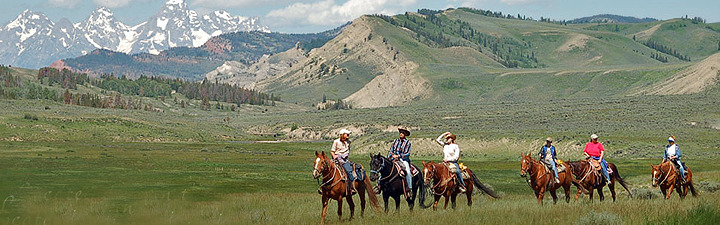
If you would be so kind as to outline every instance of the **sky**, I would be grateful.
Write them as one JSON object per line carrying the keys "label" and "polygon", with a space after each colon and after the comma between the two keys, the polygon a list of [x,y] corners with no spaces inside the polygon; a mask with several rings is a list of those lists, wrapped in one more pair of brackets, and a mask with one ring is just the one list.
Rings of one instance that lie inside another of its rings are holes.
{"label": "sky", "polygon": [[[389,15],[399,14],[408,11],[414,12],[421,8],[442,9],[460,7],[468,7],[496,11],[514,15],[519,14],[537,19],[543,17],[558,20],[567,20],[599,14],[613,14],[643,18],[648,17],[663,19],[677,18],[687,15],[691,17],[700,16],[710,22],[720,22],[720,3],[716,0],[548,0],[302,0],[298,1],[282,0],[184,0],[190,8],[201,14],[205,14],[218,9],[224,9],[235,15],[248,17],[259,16],[261,24],[269,26],[272,31],[291,33],[307,33],[318,32],[334,28],[365,14],[379,13]],[[128,25],[136,25],[156,14],[167,0],[0,0],[0,25],[5,25],[27,9],[43,13],[56,22],[63,18],[67,18],[74,23],[84,20],[98,7],[103,6],[111,9],[117,19]]]}

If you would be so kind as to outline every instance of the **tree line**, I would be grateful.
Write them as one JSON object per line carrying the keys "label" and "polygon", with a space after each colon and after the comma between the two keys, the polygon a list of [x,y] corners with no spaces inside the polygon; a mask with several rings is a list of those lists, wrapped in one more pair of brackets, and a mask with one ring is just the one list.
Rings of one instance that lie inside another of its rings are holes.
{"label": "tree line", "polygon": [[671,48],[667,46],[661,44],[653,40],[649,40],[643,43],[643,44],[651,48],[661,52],[675,57],[681,60],[686,61],[691,61],[690,57],[682,54]]}

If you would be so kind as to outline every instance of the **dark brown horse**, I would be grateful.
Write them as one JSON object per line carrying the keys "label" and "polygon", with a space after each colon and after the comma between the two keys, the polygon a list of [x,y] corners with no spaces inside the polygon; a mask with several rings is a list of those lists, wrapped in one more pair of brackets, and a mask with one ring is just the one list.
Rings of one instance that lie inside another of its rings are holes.
{"label": "dark brown horse", "polygon": [[[409,207],[410,211],[413,211],[414,205],[418,190],[423,191],[425,190],[421,172],[414,176],[406,173],[406,176],[412,176],[412,189],[408,190],[406,184],[406,179],[400,175],[400,170],[395,166],[393,161],[379,154],[375,155],[370,155],[371,160],[370,163],[371,172],[370,176],[370,180],[377,181],[384,201],[385,212],[387,213],[389,209],[388,206],[390,197],[394,198],[396,211],[399,210],[400,204],[400,195],[411,196],[405,198]],[[416,168],[413,164],[409,163],[410,166]],[[425,195],[421,195],[423,198]]]}
{"label": "dark brown horse", "polygon": [[[446,209],[448,205],[448,201],[452,200],[452,208],[455,209],[457,196],[460,192],[458,181],[455,179],[463,179],[461,178],[454,177],[455,173],[450,171],[448,167],[443,163],[434,163],[433,161],[427,162],[423,161],[423,174],[425,185],[434,196],[433,210],[437,210],[437,205],[441,197],[445,197],[444,209]],[[465,170],[472,179],[464,179],[464,183],[466,184],[466,194],[468,202],[468,206],[472,206],[472,192],[475,185],[484,192],[494,198],[499,198],[494,192],[481,183],[471,170],[467,169]],[[424,204],[424,198],[420,198],[421,207],[426,208],[430,206]],[[434,184],[431,187],[431,182]]]}
{"label": "dark brown horse", "polygon": [[[352,219],[354,215],[354,204],[352,196],[348,196],[345,179],[346,173],[344,169],[332,162],[332,160],[326,156],[325,152],[319,153],[315,151],[316,156],[314,166],[313,177],[317,179],[322,177],[322,183],[319,188],[322,195],[322,205],[321,224],[324,224],[328,205],[330,199],[335,199],[338,203],[338,216],[341,221],[342,215],[342,205],[343,197],[346,197],[350,210],[350,219]],[[372,193],[370,181],[368,177],[364,175],[364,182],[354,181],[352,185],[355,185],[361,204],[361,216],[364,216],[365,204],[365,194],[367,191],[370,199],[371,206],[377,210],[379,210],[379,206],[377,198],[374,193]]]}
{"label": "dark brown horse", "polygon": [[[595,167],[593,167],[589,161],[586,160],[582,161],[567,162],[570,164],[572,173],[575,177],[575,185],[579,187],[575,197],[576,202],[584,190],[588,190],[591,202],[593,199],[593,190],[597,190],[601,202],[605,199],[602,191],[603,187],[607,184],[606,180],[601,172],[597,171]],[[611,183],[608,185],[614,202],[616,199],[615,185],[619,182],[632,199],[632,195],[629,190],[625,181],[621,178],[617,167],[612,163],[607,163],[609,168],[614,172],[610,173]]]}
{"label": "dark brown horse", "polygon": [[659,185],[662,193],[665,199],[669,199],[674,188],[676,188],[679,195],[681,199],[684,199],[687,194],[689,189],[694,197],[697,197],[697,193],[693,185],[692,180],[692,172],[688,167],[684,167],[687,172],[686,182],[682,183],[681,179],[678,171],[673,163],[669,161],[665,162],[658,165],[651,165],[652,169],[652,176],[653,180],[652,185],[654,187]]}
{"label": "dark brown horse", "polygon": [[574,181],[572,174],[570,174],[571,167],[568,163],[563,163],[567,168],[565,171],[558,173],[558,178],[561,182],[555,184],[553,170],[548,170],[543,163],[532,158],[530,154],[526,155],[521,152],[521,170],[520,174],[522,177],[526,177],[528,183],[534,191],[539,204],[543,204],[542,202],[545,192],[549,191],[553,199],[555,205],[557,202],[556,190],[562,187],[565,193],[566,202],[569,202],[570,198],[570,188]]}

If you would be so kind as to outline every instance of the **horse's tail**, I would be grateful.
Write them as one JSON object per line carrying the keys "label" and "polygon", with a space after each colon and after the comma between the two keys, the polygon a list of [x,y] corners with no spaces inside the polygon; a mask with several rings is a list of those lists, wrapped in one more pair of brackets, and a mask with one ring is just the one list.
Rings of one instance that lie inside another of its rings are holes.
{"label": "horse's tail", "polygon": [[468,169],[469,173],[472,178],[473,182],[473,184],[479,188],[484,192],[492,197],[496,199],[500,198],[493,190],[487,187],[483,184],[480,181],[476,176],[472,170]]}
{"label": "horse's tail", "polygon": [[426,188],[422,172],[421,172],[416,176],[419,178],[417,178],[419,182],[416,183],[420,183],[418,185],[418,191],[416,195],[415,196],[418,200],[420,204],[421,207],[425,208],[427,207],[423,207],[423,205],[426,199]]}
{"label": "horse's tail", "polygon": [[[697,191],[695,190],[694,185],[691,179],[688,180],[689,184],[690,185],[688,185],[693,197],[697,197],[698,195]],[[687,169],[688,173],[688,175],[690,178],[692,174],[689,168]]]}
{"label": "horse's tail", "polygon": [[365,176],[365,178],[363,184],[366,187],[364,188],[368,194],[371,207],[377,211],[375,212],[380,212],[381,210],[380,206],[379,201],[376,195],[369,178],[367,177],[369,176]]}
{"label": "horse's tail", "polygon": [[621,178],[619,172],[617,168],[613,163],[612,165],[614,172],[614,176],[616,179],[622,186],[627,192],[630,197],[631,199],[632,197],[632,195],[630,191],[627,186],[626,182]]}

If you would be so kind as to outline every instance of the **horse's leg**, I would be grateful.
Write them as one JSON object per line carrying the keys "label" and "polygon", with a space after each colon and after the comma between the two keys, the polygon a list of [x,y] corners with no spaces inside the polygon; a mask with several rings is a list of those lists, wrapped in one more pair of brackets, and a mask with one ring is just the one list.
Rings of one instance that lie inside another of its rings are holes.
{"label": "horse's leg", "polygon": [[[352,196],[348,196],[347,199],[347,200],[349,207],[350,211],[350,215],[349,220],[352,220],[354,217],[354,210],[355,205]],[[358,192],[359,194],[359,191]]]}
{"label": "horse's leg", "polygon": [[551,191],[550,189],[550,193],[553,199],[553,204],[556,204],[557,202],[558,197],[557,199],[556,189],[552,189]]}
{"label": "horse's leg", "polygon": [[576,203],[582,193],[580,189],[579,187],[575,196],[575,201]]}
{"label": "horse's leg", "polygon": [[455,209],[456,207],[456,205],[457,193],[451,195],[452,209]]}
{"label": "horse's leg", "polygon": [[600,201],[602,202],[604,200],[603,187],[601,186],[596,189],[598,193]]}
{"label": "horse's leg", "polygon": [[327,214],[327,210],[329,201],[329,197],[327,195],[323,194],[322,199],[322,207],[321,220],[321,224],[324,224],[326,215]]}
{"label": "horse's leg", "polygon": [[396,209],[396,213],[399,213],[400,204],[401,202],[401,198],[399,194],[395,196],[393,196],[393,198],[395,202]]}
{"label": "horse's leg", "polygon": [[678,193],[681,199],[684,199],[685,195],[682,194],[686,193],[682,190],[683,186],[684,185],[676,185],[676,190]]}
{"label": "horse's leg", "polygon": [[570,184],[565,184],[563,187],[565,195],[566,203],[569,203],[570,199]]}
{"label": "horse's leg", "polygon": [[416,187],[420,184],[415,184],[418,182],[414,182],[412,191],[411,189],[410,191],[412,192],[412,198],[406,200],[408,204],[409,209],[411,212],[413,211],[415,199],[417,198],[417,193],[418,187]]}
{"label": "horse's leg", "polygon": [[446,210],[450,199],[450,196],[447,194],[446,193],[444,197],[445,197],[444,209]]}
{"label": "horse's leg", "polygon": [[610,190],[613,201],[614,203],[616,200],[616,192],[614,188],[615,188],[616,181],[614,177],[610,178],[612,179],[612,183],[608,185],[609,190]]}
{"label": "horse's leg", "polygon": [[439,203],[440,197],[443,197],[440,195],[434,195],[434,199],[433,210],[436,211],[438,203]]}
{"label": "horse's leg", "polygon": [[591,203],[593,200],[593,196],[594,194],[593,189],[590,189],[589,196]]}
{"label": "horse's leg", "polygon": [[467,184],[468,184],[466,189],[466,193],[465,193],[467,197],[468,205],[468,206],[472,206],[472,192],[474,188],[474,184],[472,180],[469,179],[464,182]]}
{"label": "horse's leg", "polygon": [[389,203],[389,196],[388,192],[384,191],[382,192],[384,201],[385,213],[388,213],[389,209],[388,207]]}
{"label": "horse's leg", "polygon": [[364,217],[364,212],[366,205],[366,198],[365,194],[367,190],[369,195],[374,193],[370,193],[366,188],[365,185],[359,185],[358,191],[358,195],[360,199],[361,211],[361,217]]}
{"label": "horse's leg", "polygon": [[542,185],[538,191],[538,197],[537,195],[538,202],[541,206],[543,203],[542,201],[544,197],[544,193],[546,189],[543,184],[543,187]]}
{"label": "horse's leg", "polygon": [[665,199],[669,199],[671,196],[671,192],[672,194],[674,187],[675,189],[675,185],[671,183],[669,186],[668,190],[667,191],[667,195],[666,193]]}
{"label": "horse's leg", "polygon": [[666,194],[667,196],[667,191],[666,189],[667,187],[663,185],[660,185],[661,192],[663,197],[665,198]]}
{"label": "horse's leg", "polygon": [[338,210],[337,212],[339,220],[341,220],[342,216],[342,196],[337,200],[338,202]]}

